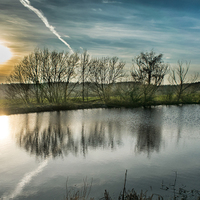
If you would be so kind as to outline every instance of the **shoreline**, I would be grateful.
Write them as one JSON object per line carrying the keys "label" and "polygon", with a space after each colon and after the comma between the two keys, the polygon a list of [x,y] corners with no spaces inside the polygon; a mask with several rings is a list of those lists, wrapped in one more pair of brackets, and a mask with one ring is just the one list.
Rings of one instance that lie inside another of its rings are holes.
{"label": "shoreline", "polygon": [[77,105],[41,105],[29,106],[25,105],[24,107],[4,107],[0,108],[0,116],[4,115],[21,114],[34,113],[45,112],[62,111],[72,110],[85,109],[102,108],[106,108],[108,107],[104,104],[79,104]]}
{"label": "shoreline", "polygon": [[12,107],[6,107],[8,106],[2,107],[0,107],[0,116],[6,115],[23,114],[33,113],[46,112],[63,111],[72,110],[87,109],[106,108],[125,108],[130,109],[142,107],[145,108],[149,108],[161,105],[166,106],[174,106],[191,105],[191,104],[195,105],[199,105],[200,104],[195,102],[187,103],[176,103],[172,102],[174,103],[157,103],[145,105],[145,106],[141,104],[134,105],[132,104],[125,104],[105,103],[82,103],[63,105],[47,105],[43,104],[37,105],[26,105],[22,107],[16,105],[15,108],[12,104]]}

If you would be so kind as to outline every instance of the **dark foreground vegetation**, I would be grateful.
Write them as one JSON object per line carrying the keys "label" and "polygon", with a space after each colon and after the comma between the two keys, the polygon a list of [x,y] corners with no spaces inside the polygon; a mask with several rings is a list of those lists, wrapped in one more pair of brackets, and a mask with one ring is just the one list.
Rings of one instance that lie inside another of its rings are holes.
{"label": "dark foreground vegetation", "polygon": [[[188,77],[189,63],[179,61],[177,67],[172,69],[162,61],[162,54],[157,55],[152,51],[148,53],[142,53],[135,58],[132,71],[127,74],[124,69],[125,63],[116,57],[93,58],[85,51],[81,56],[77,53],[71,54],[55,51],[51,52],[47,49],[42,50],[38,49],[27,56],[18,64],[7,78],[7,84],[1,86],[0,110],[0,114],[24,113],[31,112],[62,110],[86,108],[117,107],[137,107],[141,106],[146,107],[157,105],[186,104],[191,103],[196,104],[200,104],[200,84],[198,81],[198,74]],[[162,85],[163,79],[167,74],[170,85]]]}
{"label": "dark foreground vegetation", "polygon": [[[153,194],[148,194],[148,191],[144,191],[142,190],[138,193],[133,189],[127,191],[126,184],[127,175],[127,171],[126,169],[125,177],[122,190],[117,198],[112,198],[108,191],[106,189],[104,192],[103,197],[98,200],[200,200],[200,191],[196,190],[187,191],[185,187],[177,188],[176,181],[177,183],[177,172],[175,172],[175,176],[174,181],[173,183],[167,186],[162,183],[160,189],[168,192],[168,193],[167,197],[163,197],[162,195],[150,192]],[[66,183],[66,200],[95,200],[95,198],[90,198],[90,194],[92,187],[92,181],[91,184],[87,184],[87,179],[85,179],[82,188],[76,189],[69,189]]]}

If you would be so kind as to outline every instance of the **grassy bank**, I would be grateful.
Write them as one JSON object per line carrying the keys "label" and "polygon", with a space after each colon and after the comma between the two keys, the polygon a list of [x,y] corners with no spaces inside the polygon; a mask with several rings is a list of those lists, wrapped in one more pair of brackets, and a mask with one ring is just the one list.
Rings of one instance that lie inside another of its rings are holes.
{"label": "grassy bank", "polygon": [[36,104],[24,104],[20,102],[16,102],[16,103],[8,101],[9,100],[1,100],[0,109],[0,115],[1,115],[20,114],[38,112],[56,111],[67,110],[88,109],[91,108],[105,108],[107,107],[106,104],[99,102],[72,102],[74,101],[69,102],[66,104],[53,104],[48,103]]}
{"label": "grassy bank", "polygon": [[[168,85],[160,86],[156,91],[152,93],[148,93],[151,87],[143,88],[139,88],[135,86],[139,86],[131,81],[126,83],[122,82],[112,86],[110,90],[106,91],[102,97],[102,95],[98,95],[90,88],[88,88],[88,91],[83,100],[81,93],[82,89],[81,84],[77,85],[75,90],[65,99],[57,90],[58,94],[53,90],[50,98],[48,95],[45,97],[45,91],[41,92],[38,97],[39,101],[34,95],[37,91],[35,89],[33,84],[29,86],[29,93],[25,93],[27,92],[21,89],[25,89],[17,85],[0,85],[0,115],[18,114],[34,112],[56,111],[67,110],[85,109],[98,108],[123,108],[148,107],[160,105],[171,105],[194,104],[200,104],[200,83],[196,83],[192,84],[190,88],[181,93],[181,97],[179,99],[174,86]],[[70,87],[74,87],[73,83]],[[8,89],[13,89],[14,86],[14,91]],[[21,92],[22,93],[17,93],[16,91]],[[43,103],[36,103],[41,102]]]}
{"label": "grassy bank", "polygon": [[156,97],[153,101],[145,103],[139,102],[135,102],[125,101],[115,97],[111,98],[110,100],[105,102],[95,98],[83,102],[80,98],[74,98],[70,100],[66,103],[61,104],[51,103],[46,102],[38,104],[39,103],[34,103],[24,104],[21,100],[13,101],[6,99],[0,99],[0,115],[20,114],[38,112],[56,111],[69,110],[85,109],[100,108],[128,108],[145,107],[149,107],[161,105],[173,105],[194,104],[200,104],[199,97],[191,98],[187,101],[178,102],[176,101],[168,101],[161,95]]}

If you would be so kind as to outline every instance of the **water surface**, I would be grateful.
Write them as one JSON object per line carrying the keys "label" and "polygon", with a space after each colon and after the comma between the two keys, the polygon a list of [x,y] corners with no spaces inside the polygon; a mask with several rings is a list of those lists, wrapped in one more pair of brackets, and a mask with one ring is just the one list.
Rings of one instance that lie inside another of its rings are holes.
{"label": "water surface", "polygon": [[[99,109],[53,112],[38,113],[4,116],[0,116],[0,186],[0,198],[7,199],[11,198],[16,199],[64,199],[66,191],[66,181],[69,188],[80,188],[83,184],[83,178],[89,185],[92,180],[92,188],[90,195],[98,198],[103,197],[104,190],[107,189],[112,197],[116,198],[123,187],[124,176],[126,169],[128,170],[127,183],[127,189],[146,190],[150,193],[158,193],[166,195],[165,191],[160,189],[162,183],[170,188],[174,181],[175,177],[175,171],[178,174],[176,188],[186,186],[187,190],[200,188],[200,106],[196,105],[182,106],[184,107],[170,106],[160,106],[149,109]],[[167,194],[171,193],[167,190]]]}

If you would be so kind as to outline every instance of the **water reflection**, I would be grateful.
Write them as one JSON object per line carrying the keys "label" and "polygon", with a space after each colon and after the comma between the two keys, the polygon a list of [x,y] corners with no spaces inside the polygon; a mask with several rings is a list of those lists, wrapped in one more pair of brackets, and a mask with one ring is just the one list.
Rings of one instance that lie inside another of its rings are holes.
{"label": "water reflection", "polygon": [[32,130],[31,127],[32,126],[30,116],[26,114],[24,122],[24,124],[16,135],[17,137],[17,143],[22,147],[28,152],[37,156],[39,156],[45,158],[51,155],[53,157],[60,156],[63,154],[64,144],[64,139],[66,136],[61,128],[60,119],[60,113],[58,112],[55,117],[51,117],[50,116],[49,121],[45,122],[46,126],[44,127],[42,116],[42,114],[35,114],[35,124]]}
{"label": "water reflection", "polygon": [[153,153],[154,151],[159,152],[160,148],[161,141],[161,137],[160,128],[152,125],[144,126],[140,125],[138,132],[137,143],[136,148],[137,152],[144,152],[148,154],[148,157],[152,151]]}
{"label": "water reflection", "polygon": [[14,199],[21,194],[25,186],[29,184],[33,178],[43,171],[47,164],[48,164],[48,160],[44,160],[37,168],[38,169],[33,170],[33,171],[26,174],[24,176],[19,182],[16,186],[15,188],[10,194],[3,196],[3,199],[7,200]]}
{"label": "water reflection", "polygon": [[178,120],[177,125],[178,123],[177,137],[177,144],[178,144],[181,137],[182,128],[183,124],[182,123],[182,119],[184,115],[183,111],[183,107],[179,107],[177,114],[178,112]]}
{"label": "water reflection", "polygon": [[0,164],[0,186],[0,198],[5,197],[23,199],[43,199],[56,198],[65,192],[65,183],[68,176],[70,180],[70,185],[81,185],[83,177],[94,178],[94,183],[92,190],[91,197],[101,198],[104,190],[109,189],[110,194],[117,195],[122,188],[122,181],[124,177],[124,171],[128,169],[127,189],[134,187],[138,192],[142,189],[148,190],[151,185],[154,193],[160,193],[160,184],[163,179],[168,184],[173,183],[174,178],[172,171],[178,171],[178,183],[193,187],[189,189],[199,188],[199,178],[200,174],[199,165],[200,120],[200,107],[191,105],[182,107],[171,106],[167,107],[162,106],[150,109],[105,109],[83,110],[61,112],[57,112],[20,115],[11,115],[0,120],[2,127],[7,127],[0,131],[3,135],[8,133],[9,137],[0,141]]}
{"label": "water reflection", "polygon": [[162,124],[162,110],[149,109],[145,109],[143,112],[143,114],[141,116],[140,122],[137,133],[137,140],[136,151],[140,153],[141,152],[145,152],[146,154],[147,152],[148,158],[153,151],[159,152],[161,144],[161,140],[162,140],[161,136]]}
{"label": "water reflection", "polygon": [[48,116],[44,117],[44,114],[40,113],[32,115],[26,114],[22,122],[21,128],[17,128],[17,133],[15,134],[16,140],[18,145],[23,148],[28,152],[37,156],[38,157],[45,158],[50,156],[54,158],[58,156],[66,156],[70,153],[76,156],[80,153],[84,156],[86,156],[89,147],[95,149],[100,147],[113,149],[121,144],[120,137],[121,133],[119,130],[118,125],[113,121],[108,123],[103,121],[97,122],[87,123],[81,122],[77,124],[76,121],[76,128],[73,128],[73,124],[72,119],[66,121],[65,115],[62,115],[61,112],[57,112],[53,113],[48,113]]}
{"label": "water reflection", "polygon": [[16,136],[17,144],[28,152],[42,158],[46,158],[50,156],[54,158],[58,156],[66,156],[70,153],[76,156],[80,154],[86,156],[90,148],[91,149],[104,148],[113,150],[125,144],[124,141],[128,137],[136,138],[136,144],[133,142],[135,146],[136,152],[144,152],[149,156],[151,152],[159,152],[161,141],[162,112],[160,110],[152,109],[143,109],[145,110],[140,110],[139,121],[134,127],[134,134],[128,133],[129,136],[123,131],[128,128],[125,124],[126,121],[114,115],[106,120],[105,113],[102,119],[99,115],[95,115],[90,119],[85,118],[85,114],[83,110],[77,117],[73,112],[57,112],[47,113],[29,114],[23,115],[24,117],[22,124],[15,135]]}
{"label": "water reflection", "polygon": [[9,133],[9,117],[7,116],[0,116],[0,131],[1,129],[0,134],[0,141],[2,141],[6,138],[8,137]]}
{"label": "water reflection", "polygon": [[94,148],[101,147],[105,148],[109,148],[113,149],[117,146],[118,146],[123,142],[121,141],[120,140],[121,134],[122,134],[120,130],[117,131],[118,126],[117,125],[115,122],[111,121],[105,122],[96,122],[90,126],[89,134],[87,138],[86,139],[87,145]]}

